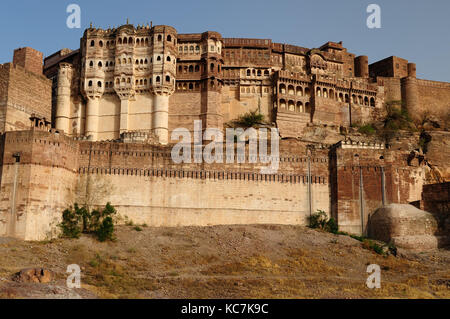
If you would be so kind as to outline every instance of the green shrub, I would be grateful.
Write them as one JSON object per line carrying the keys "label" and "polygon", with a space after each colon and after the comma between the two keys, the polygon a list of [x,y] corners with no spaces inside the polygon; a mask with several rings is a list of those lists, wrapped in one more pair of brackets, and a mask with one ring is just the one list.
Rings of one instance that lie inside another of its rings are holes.
{"label": "green shrub", "polygon": [[236,126],[240,126],[244,128],[248,128],[253,127],[257,125],[264,124],[264,115],[262,114],[257,110],[253,111],[252,111],[245,113],[246,114],[240,116],[238,119],[233,121],[232,123]]}
{"label": "green shrub", "polygon": [[114,235],[113,237],[114,229],[114,223],[112,217],[107,216],[102,222],[99,227],[95,232],[96,235],[99,241],[103,242],[107,240],[114,240]]}
{"label": "green shrub", "polygon": [[103,210],[94,210],[91,212],[85,207],[80,207],[76,203],[73,209],[69,208],[63,212],[63,220],[58,226],[62,228],[62,236],[72,238],[79,238],[82,232],[88,234],[90,233],[95,234],[100,241],[113,240],[114,224],[113,218],[117,213],[114,207],[109,202]]}
{"label": "green shrub", "polygon": [[362,126],[358,129],[358,132],[367,135],[372,135],[376,133],[376,129],[371,125],[373,124],[366,124]]}
{"label": "green shrub", "polygon": [[63,237],[74,238],[79,238],[80,234],[82,233],[82,229],[80,225],[81,217],[81,216],[78,212],[78,204],[77,206],[76,203],[74,208],[71,207],[63,212],[63,221],[58,225],[62,230],[62,235]]}
{"label": "green shrub", "polygon": [[140,232],[144,230],[140,227],[140,226],[136,226],[135,225],[134,230]]}
{"label": "green shrub", "polygon": [[310,220],[310,228],[317,229],[321,229],[328,232],[335,233],[335,235],[338,231],[338,226],[334,218],[330,218],[329,220],[327,214],[323,211],[322,210],[318,210],[315,214],[311,215]]}

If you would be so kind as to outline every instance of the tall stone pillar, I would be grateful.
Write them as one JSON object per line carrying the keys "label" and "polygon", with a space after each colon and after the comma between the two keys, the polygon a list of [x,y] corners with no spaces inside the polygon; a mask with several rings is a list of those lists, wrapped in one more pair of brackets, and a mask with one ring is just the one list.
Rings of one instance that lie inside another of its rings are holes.
{"label": "tall stone pillar", "polygon": [[168,121],[169,115],[168,117],[169,111],[169,95],[161,94],[155,94],[154,99],[152,117],[152,127],[153,131],[158,138],[161,144],[168,144],[169,140],[169,135],[168,128],[169,124]]}
{"label": "tall stone pillar", "polygon": [[416,65],[413,63],[408,63],[408,77],[401,79],[402,93],[402,98],[404,102],[404,105],[409,114],[413,119],[417,119],[421,116],[421,112],[419,102],[419,98],[418,85],[416,75]]}
{"label": "tall stone pillar", "polygon": [[129,115],[128,117],[129,111],[129,99],[128,97],[124,97],[122,98],[121,99],[120,118],[120,134],[127,132],[128,130],[129,125],[128,121]]}
{"label": "tall stone pillar", "polygon": [[57,130],[63,131],[67,134],[70,134],[70,122],[71,100],[71,85],[73,73],[73,68],[71,64],[65,63],[61,63],[59,67],[58,76],[58,84],[56,100],[56,113],[55,126]]}
{"label": "tall stone pillar", "polygon": [[99,97],[93,96],[92,97],[88,97],[88,100],[86,108],[86,119],[85,136],[91,136],[94,141],[98,141],[99,121]]}

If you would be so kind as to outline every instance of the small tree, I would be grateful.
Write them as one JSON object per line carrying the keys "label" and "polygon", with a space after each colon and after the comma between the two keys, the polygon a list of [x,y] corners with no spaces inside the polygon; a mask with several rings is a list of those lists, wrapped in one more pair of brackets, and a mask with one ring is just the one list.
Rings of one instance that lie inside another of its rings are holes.
{"label": "small tree", "polygon": [[113,240],[114,226],[114,221],[113,219],[117,213],[116,209],[108,202],[103,210],[95,210],[91,212],[85,207],[80,207],[76,203],[73,210],[72,208],[63,211],[63,222],[59,225],[62,229],[64,237],[75,238],[79,238],[81,233],[93,233],[100,241]]}

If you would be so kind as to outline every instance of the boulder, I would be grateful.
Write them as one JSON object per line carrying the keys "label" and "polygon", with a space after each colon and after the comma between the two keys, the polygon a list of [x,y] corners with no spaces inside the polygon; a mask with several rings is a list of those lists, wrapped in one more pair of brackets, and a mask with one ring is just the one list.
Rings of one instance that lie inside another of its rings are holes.
{"label": "boulder", "polygon": [[49,270],[42,268],[27,268],[29,269],[24,269],[17,273],[14,277],[14,281],[25,283],[48,283],[52,281],[53,279],[53,273]]}
{"label": "boulder", "polygon": [[439,238],[435,236],[438,230],[438,222],[432,214],[417,208],[411,205],[399,204],[390,204],[377,210],[369,216],[368,229],[368,234],[370,238],[392,243],[397,247],[419,251],[424,251],[438,248]]}

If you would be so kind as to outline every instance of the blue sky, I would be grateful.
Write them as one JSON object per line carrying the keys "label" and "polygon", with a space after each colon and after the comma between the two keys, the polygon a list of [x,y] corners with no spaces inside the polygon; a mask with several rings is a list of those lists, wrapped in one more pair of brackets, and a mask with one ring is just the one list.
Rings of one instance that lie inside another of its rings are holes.
{"label": "blue sky", "polygon": [[[435,80],[450,82],[450,0],[444,0],[372,0],[368,1],[354,0],[323,0],[319,1],[287,0],[230,0],[226,1],[204,0],[178,1],[130,0],[126,1],[106,0],[85,1],[81,0],[48,0],[44,1],[22,0],[2,0],[2,9],[0,13],[0,26],[2,42],[0,53],[0,63],[11,61],[13,48],[30,46],[43,52],[48,55],[64,47],[75,49],[79,47],[79,40],[91,21],[98,27],[118,26],[125,23],[127,16],[134,25],[148,23],[173,25],[180,33],[202,32],[209,30],[220,32],[224,37],[238,37],[269,38],[276,42],[293,44],[311,48],[318,47],[328,41],[342,41],[349,51],[358,55],[368,55],[370,63],[392,55],[403,57],[417,64],[418,77]],[[80,5],[82,12],[82,29],[69,29],[66,25],[67,14],[66,9],[71,2]],[[382,29],[368,29],[366,25],[367,14],[366,9],[371,2],[381,6]]]}

